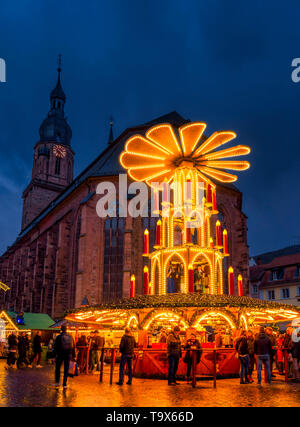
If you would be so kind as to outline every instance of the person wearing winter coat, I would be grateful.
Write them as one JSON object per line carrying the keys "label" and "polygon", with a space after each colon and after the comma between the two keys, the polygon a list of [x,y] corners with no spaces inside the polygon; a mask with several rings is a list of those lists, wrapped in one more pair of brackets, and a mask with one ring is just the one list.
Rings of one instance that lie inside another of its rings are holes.
{"label": "person wearing winter coat", "polygon": [[187,379],[187,383],[189,383],[191,379],[191,371],[193,360],[192,351],[190,350],[197,350],[196,357],[196,362],[197,366],[200,362],[202,353],[203,352],[202,347],[199,341],[193,333],[187,341],[185,345],[184,349],[187,350],[185,356],[183,360],[187,365],[187,371],[186,375]]}
{"label": "person wearing winter coat", "polygon": [[8,337],[8,351],[7,364],[5,367],[6,369],[10,368],[14,368],[15,370],[16,366],[15,365],[17,357],[16,358],[18,346],[18,339],[16,335],[15,335],[13,331]]}
{"label": "person wearing winter coat", "polygon": [[290,353],[292,360],[292,369],[293,375],[292,377],[293,381],[299,381],[299,372],[300,352],[300,337],[299,335],[298,337],[296,333],[292,333],[291,340],[289,345],[288,352]]}
{"label": "person wearing winter coat", "polygon": [[240,336],[237,340],[235,346],[235,348],[238,353],[240,362],[241,362],[240,369],[240,384],[249,384],[248,374],[249,364],[249,354],[247,338],[247,334],[245,330],[242,330]]}
{"label": "person wearing winter coat", "polygon": [[29,343],[26,336],[25,332],[22,332],[20,336],[19,335],[18,346],[18,356],[17,365],[19,369],[29,365],[28,356],[29,347]]}
{"label": "person wearing winter coat", "polygon": [[179,326],[175,326],[168,336],[167,341],[167,352],[169,365],[168,378],[168,385],[174,385],[178,384],[176,381],[176,374],[178,369],[179,361],[182,355],[181,348],[181,341],[179,336],[180,330]]}
{"label": "person wearing winter coat", "polygon": [[267,379],[269,384],[271,384],[271,366],[270,362],[272,351],[272,343],[269,337],[266,335],[264,327],[261,327],[258,335],[255,340],[254,347],[254,351],[257,357],[257,367],[258,371],[257,373],[258,385],[261,385],[261,377],[262,365],[264,364],[265,368],[267,372]]}
{"label": "person wearing winter coat", "polygon": [[55,357],[55,365],[56,363],[55,372],[55,376],[56,388],[58,388],[60,384],[60,372],[62,364],[64,364],[64,368],[63,387],[65,390],[67,387],[67,382],[69,371],[69,367],[71,358],[76,356],[75,355],[74,342],[72,336],[66,332],[66,326],[62,325],[61,329],[61,333],[56,338],[54,343],[53,354]]}
{"label": "person wearing winter coat", "polygon": [[277,338],[276,345],[276,354],[278,369],[280,375],[283,375],[284,371],[284,354],[283,350],[284,346],[284,335],[282,334]]}
{"label": "person wearing winter coat", "polygon": [[128,371],[128,380],[127,384],[130,385],[132,384],[132,378],[133,374],[132,369],[132,362],[134,355],[134,350],[136,346],[136,342],[129,328],[126,328],[119,347],[121,354],[121,358],[119,370],[119,380],[116,385],[123,385],[124,379],[124,372],[125,366],[127,363]]}
{"label": "person wearing winter coat", "polygon": [[38,331],[35,336],[33,340],[33,352],[32,363],[36,363],[36,368],[40,368],[42,367],[40,363],[41,363],[42,345],[41,335],[41,331]]}
{"label": "person wearing winter coat", "polygon": [[270,356],[270,363],[271,375],[274,376],[273,373],[273,369],[275,360],[276,352],[276,339],[272,328],[271,327],[267,327],[265,330],[265,332],[270,340],[272,345],[272,350]]}

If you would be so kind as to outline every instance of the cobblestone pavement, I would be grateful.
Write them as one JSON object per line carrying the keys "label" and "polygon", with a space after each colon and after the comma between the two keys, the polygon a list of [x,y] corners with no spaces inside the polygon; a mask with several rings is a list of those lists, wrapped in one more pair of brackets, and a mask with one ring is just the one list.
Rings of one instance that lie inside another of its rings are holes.
{"label": "cobblestone pavement", "polygon": [[[66,406],[70,407],[87,406],[104,407],[108,406],[121,407],[131,406],[186,407],[203,406],[207,407],[220,406],[270,406],[274,407],[281,406],[300,406],[300,384],[285,384],[280,377],[271,386],[263,385],[260,389],[256,384],[246,385],[240,385],[238,379],[218,380],[217,389],[213,389],[212,381],[198,381],[196,390],[182,381],[181,385],[169,387],[165,381],[159,380],[134,379],[132,387],[125,384],[121,387],[114,384],[110,387],[108,374],[104,375],[104,382],[100,384],[98,375],[83,375],[69,380],[69,388],[64,392],[61,388],[57,391],[53,385],[53,367],[47,366],[40,369],[4,370],[5,361],[0,360],[0,407],[11,406]],[[115,374],[114,383],[118,379]]]}

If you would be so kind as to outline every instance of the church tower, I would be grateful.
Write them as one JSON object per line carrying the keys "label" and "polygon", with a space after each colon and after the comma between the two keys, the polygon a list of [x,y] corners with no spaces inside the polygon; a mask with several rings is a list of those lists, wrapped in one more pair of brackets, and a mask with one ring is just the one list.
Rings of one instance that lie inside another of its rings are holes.
{"label": "church tower", "polygon": [[50,94],[50,110],[47,116],[42,123],[39,130],[40,138],[34,148],[34,155],[31,181],[23,193],[23,203],[22,230],[36,218],[49,203],[53,200],[72,182],[73,178],[74,153],[71,147],[72,132],[65,116],[64,109],[66,97],[61,84],[61,57],[59,54],[58,67],[58,78],[56,86]]}

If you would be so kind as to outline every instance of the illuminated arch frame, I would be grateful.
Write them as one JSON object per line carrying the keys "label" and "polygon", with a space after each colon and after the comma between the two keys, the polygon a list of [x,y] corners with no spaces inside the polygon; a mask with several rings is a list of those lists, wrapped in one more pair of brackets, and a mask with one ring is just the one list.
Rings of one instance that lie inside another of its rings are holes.
{"label": "illuminated arch frame", "polygon": [[[218,294],[224,294],[224,284],[223,279],[224,281],[223,274],[223,265],[222,261],[223,261],[222,257],[218,256],[216,256],[215,269],[215,293]],[[219,272],[219,293],[218,290],[218,285],[217,280],[218,274]]]}
{"label": "illuminated arch frame", "polygon": [[211,314],[214,314],[224,318],[229,324],[233,330],[237,329],[238,326],[236,321],[230,312],[225,311],[225,310],[220,311],[222,310],[214,309],[216,310],[207,310],[205,311],[197,317],[192,326],[193,327],[197,329],[197,327],[200,323],[200,322]]}
{"label": "illuminated arch frame", "polygon": [[155,290],[156,286],[155,279],[155,270],[157,266],[158,268],[158,273],[159,281],[158,285],[159,293],[161,290],[161,283],[162,279],[161,274],[161,261],[159,255],[156,255],[151,261],[151,285],[152,283],[151,290],[151,294],[156,294]]}
{"label": "illuminated arch frame", "polygon": [[242,322],[243,322],[245,330],[248,331],[248,324],[247,319],[245,315],[246,314],[241,314],[239,318],[239,326],[242,327]]}
{"label": "illuminated arch frame", "polygon": [[183,323],[185,328],[189,328],[190,326],[188,321],[178,313],[168,309],[164,310],[160,309],[160,310],[155,309],[157,310],[153,310],[148,314],[147,319],[141,323],[141,329],[146,330],[148,330],[149,326],[157,319],[161,316],[168,314],[171,317],[179,321],[179,323]]}
{"label": "illuminated arch frame", "polygon": [[138,318],[136,314],[134,314],[130,316],[127,322],[127,323],[126,327],[130,327],[130,326],[133,320],[134,321],[136,322],[136,327],[140,326],[139,325],[139,321]]}
{"label": "illuminated arch frame", "polygon": [[185,259],[184,259],[182,255],[180,255],[179,251],[174,251],[168,256],[164,262],[163,269],[163,278],[165,278],[165,280],[162,279],[162,286],[161,293],[163,294],[167,294],[167,268],[169,260],[176,255],[182,260],[184,267],[184,293],[187,293],[188,283],[188,272],[187,263]]}
{"label": "illuminated arch frame", "polygon": [[[211,260],[208,255],[205,252],[205,250],[199,250],[194,257],[191,262],[192,266],[195,263],[198,257],[203,256],[207,261],[209,265],[210,271],[210,282],[209,286],[210,288],[210,293],[214,293],[212,292],[214,285],[214,270],[213,266],[214,264],[212,259],[213,259],[214,253],[212,253],[212,258]],[[195,249],[193,248],[192,250],[194,251]]]}

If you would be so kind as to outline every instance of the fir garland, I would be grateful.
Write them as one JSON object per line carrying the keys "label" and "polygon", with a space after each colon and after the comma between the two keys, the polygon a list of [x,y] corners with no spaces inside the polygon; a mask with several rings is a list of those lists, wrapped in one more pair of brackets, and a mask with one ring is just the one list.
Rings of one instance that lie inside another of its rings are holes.
{"label": "fir garland", "polygon": [[164,308],[196,307],[211,308],[234,307],[241,309],[251,309],[255,310],[268,309],[282,309],[295,311],[300,313],[300,307],[261,300],[248,297],[243,297],[228,295],[205,295],[194,293],[177,293],[179,294],[155,295],[138,295],[133,298],[126,298],[114,303],[108,304],[104,304],[79,308],[67,311],[65,315],[82,312],[101,310],[116,310],[120,309],[132,311],[148,308]]}

